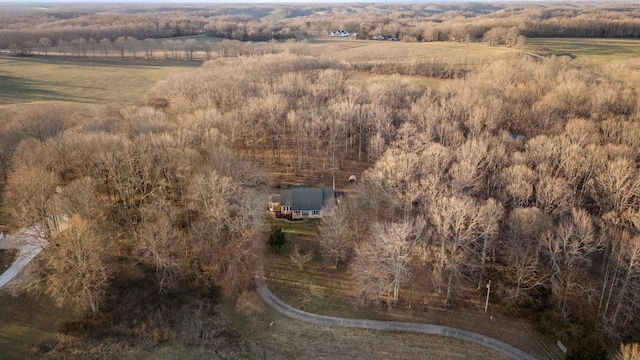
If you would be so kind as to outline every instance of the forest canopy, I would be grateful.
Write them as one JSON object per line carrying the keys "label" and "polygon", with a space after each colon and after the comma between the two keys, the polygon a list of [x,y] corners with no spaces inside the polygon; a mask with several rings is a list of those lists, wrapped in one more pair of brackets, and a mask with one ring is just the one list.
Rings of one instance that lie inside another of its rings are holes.
{"label": "forest canopy", "polygon": [[[286,184],[274,182],[268,170],[277,167],[293,180],[318,179],[351,163],[362,169],[345,197],[327,204],[330,215],[318,222],[319,257],[333,269],[345,271],[360,303],[401,305],[411,284],[420,284],[447,309],[466,306],[491,279],[492,300],[502,312],[530,314],[543,332],[558,339],[583,338],[593,333],[625,342],[640,342],[640,120],[638,84],[602,66],[561,56],[542,56],[514,50],[526,37],[639,37],[638,7],[471,4],[357,5],[289,6],[236,5],[183,9],[144,7],[120,11],[88,11],[80,7],[40,13],[18,12],[1,15],[0,46],[18,55],[48,55],[55,46],[58,55],[84,57],[104,45],[105,62],[114,45],[121,57],[135,61],[142,41],[163,38],[164,58],[194,60],[194,52],[206,52],[206,60],[197,71],[171,76],[159,82],[135,103],[109,104],[86,111],[49,103],[0,112],[0,177],[4,210],[15,229],[40,224],[50,244],[29,270],[19,290],[50,296],[58,305],[73,304],[84,312],[132,325],[111,329],[146,344],[178,337],[184,344],[199,345],[219,336],[237,339],[231,325],[215,323],[217,301],[242,297],[252,288],[258,245],[265,237],[263,219],[269,190]],[[509,50],[499,58],[455,62],[441,54],[410,61],[391,57],[337,56],[311,42],[336,30],[354,31],[353,42],[392,37],[404,42],[453,41],[460,47],[483,38],[484,48]],[[118,303],[117,298],[148,298],[150,311],[130,312],[133,301]],[[301,268],[315,256],[297,249],[291,256]],[[226,39],[213,45],[196,39],[208,35]],[[153,336],[134,327],[142,323],[154,329]],[[167,38],[192,35],[178,46]],[[149,47],[145,61],[157,61]]]}

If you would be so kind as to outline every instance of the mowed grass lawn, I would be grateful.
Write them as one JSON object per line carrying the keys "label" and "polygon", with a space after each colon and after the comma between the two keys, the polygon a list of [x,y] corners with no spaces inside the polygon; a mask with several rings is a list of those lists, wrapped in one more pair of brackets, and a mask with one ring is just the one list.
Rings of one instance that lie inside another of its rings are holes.
{"label": "mowed grass lawn", "polygon": [[26,104],[48,102],[69,103],[81,106],[123,102],[134,102],[141,98],[154,84],[172,74],[191,71],[200,66],[202,62],[190,61],[95,59],[81,59],[66,57],[22,57],[0,56],[0,108],[5,107],[18,108]]}

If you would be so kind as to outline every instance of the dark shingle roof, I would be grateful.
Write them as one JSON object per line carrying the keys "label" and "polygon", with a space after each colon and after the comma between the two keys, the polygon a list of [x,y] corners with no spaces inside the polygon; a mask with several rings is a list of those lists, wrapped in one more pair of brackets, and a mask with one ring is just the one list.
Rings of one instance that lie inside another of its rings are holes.
{"label": "dark shingle roof", "polygon": [[293,211],[302,210],[321,210],[327,199],[334,197],[334,190],[330,188],[312,188],[304,187],[306,188],[297,187],[287,190],[281,190],[280,194],[281,200],[281,205],[286,206],[291,206]]}

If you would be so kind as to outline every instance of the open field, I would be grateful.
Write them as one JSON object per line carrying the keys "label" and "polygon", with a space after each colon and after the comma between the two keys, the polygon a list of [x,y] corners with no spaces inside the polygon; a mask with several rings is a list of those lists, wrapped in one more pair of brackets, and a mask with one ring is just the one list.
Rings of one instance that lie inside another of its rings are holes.
{"label": "open field", "polygon": [[118,60],[114,59],[83,59],[59,57],[9,57],[5,56],[0,58],[0,108],[10,107],[16,109],[28,103],[69,103],[86,107],[90,105],[137,101],[154,84],[172,74],[190,71],[200,66],[200,62],[177,61]]}
{"label": "open field", "polygon": [[74,319],[74,315],[67,309],[56,308],[45,296],[35,299],[23,296],[15,299],[4,290],[0,295],[0,359],[5,360],[39,358],[40,349],[43,344],[55,342],[57,334],[64,322]]}
{"label": "open field", "polygon": [[[409,42],[360,40],[320,36],[279,42],[269,45],[287,51],[299,51],[350,63],[356,68],[373,70],[375,77],[368,70],[353,72],[348,81],[353,84],[358,85],[402,79],[419,86],[439,86],[444,80],[432,77],[403,75],[393,75],[400,66],[405,73],[421,64],[438,69],[473,71],[497,60],[518,55],[518,50],[505,47],[492,47],[480,42],[465,43],[449,42]],[[196,36],[141,41],[135,60],[132,60],[133,55],[128,49],[125,53],[126,60],[121,60],[115,44],[108,47],[108,58],[104,57],[103,49],[86,50],[87,58],[72,57],[70,50],[65,50],[67,55],[62,57],[63,51],[58,47],[53,47],[48,50],[50,56],[46,58],[38,57],[40,63],[86,63],[88,67],[92,62],[99,68],[108,67],[117,78],[121,74],[126,76],[126,68],[136,66],[145,71],[135,75],[144,84],[147,77],[152,84],[154,79],[162,78],[162,73],[154,74],[151,70],[175,68],[187,68],[199,66],[200,62],[193,63],[185,60],[186,56],[181,44],[184,40],[195,39],[198,45],[209,43],[212,47],[212,58],[219,56],[217,47],[224,41],[220,38]],[[55,87],[61,82],[52,78],[49,83],[39,86],[30,76],[25,78],[24,84],[12,84],[12,75],[5,75],[0,72],[0,76],[6,76],[9,87],[9,93],[20,92],[30,93],[34,99],[45,99],[56,100],[70,92],[82,102],[92,102],[80,89],[61,91]],[[207,57],[201,49],[193,53],[194,59],[203,60]],[[228,42],[228,47],[242,47],[248,44],[236,41]],[[113,98],[117,101],[128,98],[126,90],[121,96]],[[34,69],[33,78],[40,78],[41,71]],[[71,79],[76,80],[76,74],[62,72]],[[151,49],[151,60],[144,60],[148,55],[145,49]],[[94,81],[98,83],[107,81],[99,78]],[[0,61],[0,69],[7,66]],[[0,98],[0,104],[8,102]],[[19,73],[13,77],[21,78]],[[115,86],[124,86],[115,82]],[[171,45],[165,44],[165,39]],[[125,66],[118,66],[124,62]]]}
{"label": "open field", "polygon": [[612,76],[619,80],[627,81],[636,84],[640,79],[640,40],[636,39],[586,39],[582,38],[578,39],[574,38],[533,38],[526,41],[526,50],[546,56],[556,55],[557,56],[567,56],[581,62],[599,67],[603,72]]}
{"label": "open field", "polygon": [[576,58],[585,57],[597,62],[636,58],[640,56],[640,40],[636,39],[625,39],[577,38],[528,38],[526,42],[525,48],[529,51],[546,56],[554,55],[559,56],[568,56],[572,58]]}
{"label": "open field", "polygon": [[380,40],[360,40],[348,38],[323,37],[309,38],[308,43],[311,49],[323,49],[323,53],[340,60],[352,62],[367,61],[377,62],[396,61],[427,61],[431,58],[444,59],[458,63],[479,64],[514,55],[517,51],[511,48],[503,47],[490,47],[486,43],[476,42],[465,43],[451,42],[404,42]]}

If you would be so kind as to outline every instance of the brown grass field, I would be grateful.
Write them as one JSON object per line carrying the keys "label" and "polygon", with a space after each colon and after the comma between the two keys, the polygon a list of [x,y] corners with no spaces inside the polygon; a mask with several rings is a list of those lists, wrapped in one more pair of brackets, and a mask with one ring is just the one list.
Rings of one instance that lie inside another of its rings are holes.
{"label": "brown grass field", "polygon": [[499,354],[479,346],[441,337],[407,333],[374,331],[354,329],[332,328],[299,322],[277,313],[266,307],[259,296],[254,292],[241,295],[242,308],[238,310],[237,323],[241,324],[239,330],[248,340],[241,345],[241,357],[247,359],[408,359],[507,359]]}
{"label": "brown grass field", "polygon": [[620,80],[631,82],[636,84],[640,79],[640,39],[598,39],[582,38],[578,39],[574,38],[537,38],[535,39],[527,39],[525,47],[526,50],[546,56],[566,56],[588,65],[594,65],[600,68],[604,72]]}
{"label": "brown grass field", "polygon": [[190,71],[200,66],[201,62],[191,61],[165,61],[102,59],[82,59],[56,56],[44,57],[18,57],[0,56],[0,109],[19,109],[27,104],[60,103],[70,104],[77,107],[86,108],[109,103],[136,102],[154,84],[172,74]]}

